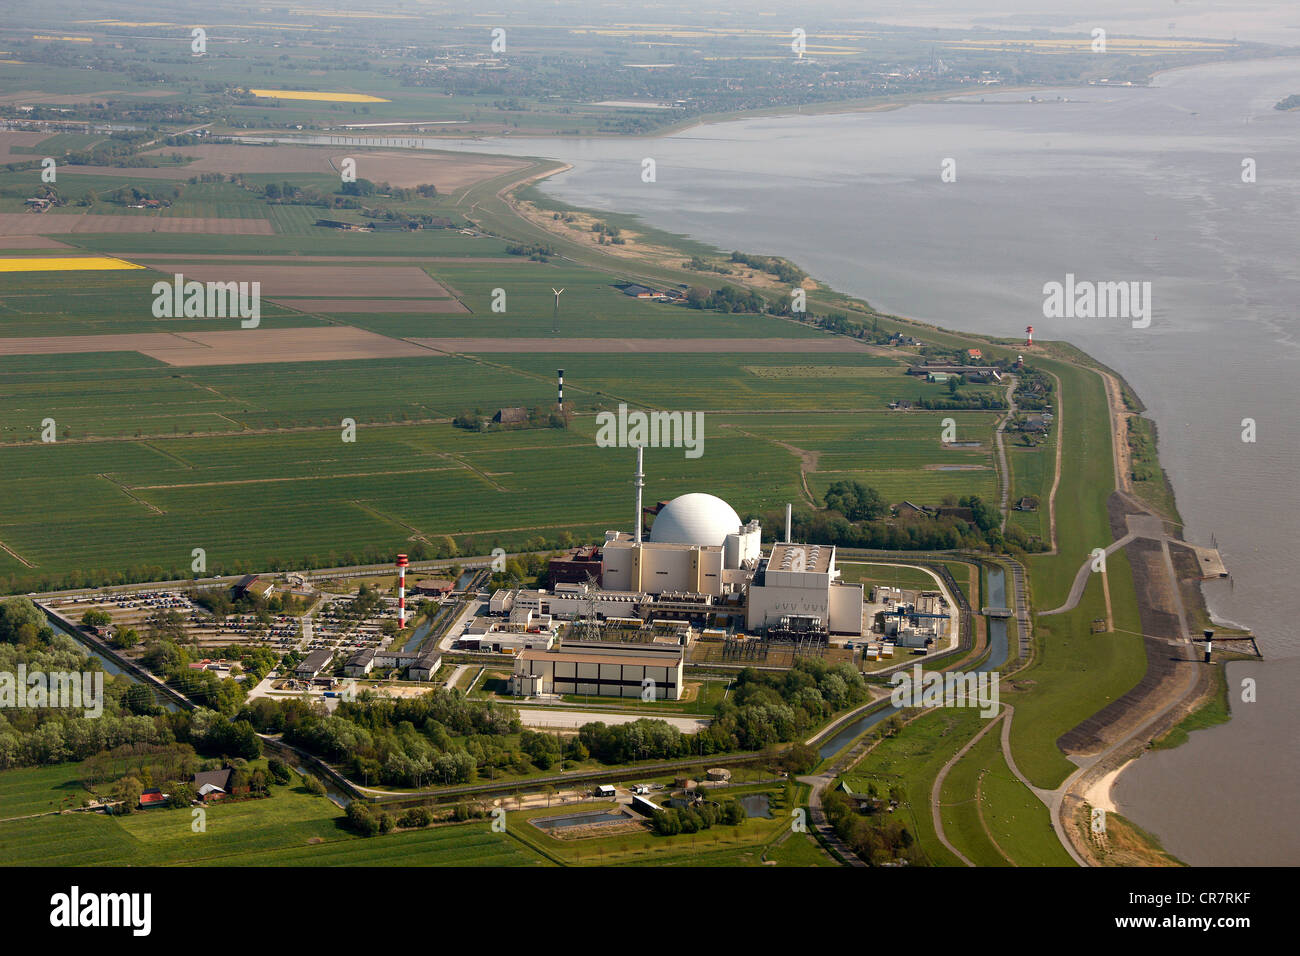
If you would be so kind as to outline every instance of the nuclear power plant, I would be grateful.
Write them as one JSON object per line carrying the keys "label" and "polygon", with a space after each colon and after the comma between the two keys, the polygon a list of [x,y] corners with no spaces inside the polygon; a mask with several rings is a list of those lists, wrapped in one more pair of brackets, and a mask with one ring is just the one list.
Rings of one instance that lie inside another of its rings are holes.
{"label": "nuclear power plant", "polygon": [[[784,539],[763,554],[761,525],[756,519],[745,523],[727,502],[711,494],[692,491],[650,509],[643,508],[644,470],[643,448],[638,447],[634,486],[635,510],[632,531],[607,530],[603,544],[574,550],[550,564],[551,591],[522,590],[502,593],[492,599],[495,613],[572,619],[594,616],[651,621],[683,621],[780,638],[811,639],[833,635],[859,636],[864,633],[862,585],[840,581],[835,546],[791,542],[789,505]],[[654,517],[647,536],[643,526],[647,512]]]}

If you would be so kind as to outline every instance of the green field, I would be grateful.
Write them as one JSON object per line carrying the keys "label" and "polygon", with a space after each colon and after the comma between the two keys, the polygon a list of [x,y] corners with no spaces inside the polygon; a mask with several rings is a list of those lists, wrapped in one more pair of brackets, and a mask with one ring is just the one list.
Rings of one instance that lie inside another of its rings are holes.
{"label": "green field", "polygon": [[1047,807],[1011,773],[1000,750],[1000,725],[987,733],[950,771],[941,790],[942,818],[947,838],[977,866],[1070,866],[1073,862],[1057,840]]}
{"label": "green field", "polygon": [[[361,838],[344,829],[341,810],[326,799],[309,795],[296,777],[289,786],[273,786],[270,798],[216,804],[206,808],[206,831],[195,833],[190,809],[156,809],[113,817],[91,812],[0,821],[0,861],[9,866],[133,866],[222,865],[340,866],[355,865],[474,866],[547,865],[547,861],[516,841],[490,831],[488,824],[480,822]],[[62,764],[49,767],[0,772],[0,818],[56,810],[69,798],[77,804],[86,793],[76,782],[77,764]]]}
{"label": "green field", "polygon": [[5,771],[0,777],[0,820],[73,808],[78,806],[91,795],[78,780],[72,765],[61,764],[56,766],[24,768]]}

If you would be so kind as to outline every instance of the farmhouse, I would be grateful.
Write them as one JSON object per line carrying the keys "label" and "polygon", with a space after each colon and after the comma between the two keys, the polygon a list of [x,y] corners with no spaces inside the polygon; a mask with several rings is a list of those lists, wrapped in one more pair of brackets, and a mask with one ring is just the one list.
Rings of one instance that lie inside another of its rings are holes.
{"label": "farmhouse", "polygon": [[528,418],[528,414],[526,409],[522,407],[509,407],[499,409],[494,415],[492,419],[492,423],[503,424],[518,424],[527,422]]}
{"label": "farmhouse", "polygon": [[230,792],[232,771],[229,767],[218,770],[201,772],[194,775],[192,783],[199,798],[205,802],[211,802],[225,798]]}

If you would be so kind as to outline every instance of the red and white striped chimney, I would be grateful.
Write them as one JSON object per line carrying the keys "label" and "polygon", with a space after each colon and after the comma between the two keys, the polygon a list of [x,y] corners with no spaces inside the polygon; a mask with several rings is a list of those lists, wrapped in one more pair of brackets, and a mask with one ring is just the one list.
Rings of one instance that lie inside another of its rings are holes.
{"label": "red and white striped chimney", "polygon": [[406,624],[405,603],[405,583],[406,569],[408,565],[408,557],[405,553],[397,555],[396,565],[398,569],[398,597],[399,619],[399,627],[404,628]]}
{"label": "red and white striped chimney", "polygon": [[1025,343],[1026,347],[1031,347],[1033,344],[1033,325],[1026,327],[1026,334],[1027,338]]}

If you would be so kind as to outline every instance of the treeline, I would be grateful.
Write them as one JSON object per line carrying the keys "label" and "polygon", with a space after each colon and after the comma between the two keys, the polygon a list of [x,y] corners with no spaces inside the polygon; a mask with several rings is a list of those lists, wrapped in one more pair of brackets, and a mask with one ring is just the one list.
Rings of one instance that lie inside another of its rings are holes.
{"label": "treeline", "polygon": [[[990,550],[997,553],[1022,554],[1046,550],[1046,543],[1029,537],[1021,528],[1009,522],[1005,530],[999,529],[1000,513],[977,496],[958,498],[958,507],[972,510],[971,520],[956,515],[933,514],[906,521],[894,519],[851,520],[837,510],[815,511],[795,511],[792,516],[792,527],[796,540],[815,541],[844,548],[901,551]],[[773,511],[758,516],[766,527],[782,527],[785,514]]]}
{"label": "treeline", "polygon": [[[464,784],[506,773],[521,775],[562,767],[569,770],[590,758],[609,765],[747,750],[756,751],[801,738],[837,711],[866,702],[868,695],[864,678],[848,664],[829,665],[819,659],[801,660],[788,672],[768,673],[746,668],[735,681],[733,693],[715,709],[715,721],[695,735],[686,734],[662,719],[646,718],[614,726],[597,721],[583,725],[574,737],[522,729],[516,711],[490,702],[469,701],[456,690],[436,689],[418,698],[390,699],[363,692],[357,701],[342,702],[332,715],[310,701],[257,698],[241,709],[232,725],[270,734],[281,733],[288,742],[341,767],[350,778],[366,784],[411,787]],[[796,773],[816,762],[815,753],[796,747],[788,764]]]}
{"label": "treeline", "polygon": [[[1004,410],[1007,406],[1005,401],[995,395],[984,392],[976,394],[959,394],[954,386],[947,398],[919,398],[914,401],[915,408],[926,410]],[[949,379],[950,383],[955,383],[957,379]]]}
{"label": "treeline", "polygon": [[743,264],[762,272],[775,275],[779,281],[792,285],[799,285],[808,275],[782,258],[748,254],[733,251],[730,258],[732,262]]}
{"label": "treeline", "polygon": [[95,165],[119,167],[154,167],[171,164],[171,159],[156,155],[139,155],[137,151],[145,144],[157,138],[157,132],[146,130],[133,131],[120,131],[111,133],[108,138],[86,149],[68,151],[65,155],[65,162],[75,165]]}
{"label": "treeline", "polygon": [[549,244],[543,243],[529,244],[519,243],[507,246],[506,251],[509,255],[526,256],[533,261],[546,262],[556,255],[554,247]]}
{"label": "treeline", "polygon": [[723,285],[720,289],[711,291],[703,287],[694,286],[688,289],[685,299],[689,307],[700,310],[713,310],[731,313],[760,313],[766,311],[766,301],[759,293],[729,285]]}
{"label": "treeline", "polygon": [[[86,715],[87,708],[0,708],[0,769],[81,760],[103,752],[136,745],[165,747],[178,743],[189,744],[200,753],[218,757],[255,758],[261,754],[261,742],[247,721],[233,720],[225,714],[202,708],[191,711],[168,712],[157,705],[149,688],[123,677],[104,676],[103,714],[94,718]],[[0,672],[15,673],[21,663],[30,672],[78,674],[103,670],[72,638],[54,631],[36,606],[26,596],[0,601]],[[212,672],[202,672],[210,679],[216,679]]]}
{"label": "treeline", "polygon": [[438,688],[417,699],[375,698],[364,692],[359,700],[341,703],[335,714],[327,714],[322,707],[298,700],[277,701],[265,698],[254,699],[240,714],[263,733],[283,733],[285,740],[340,766],[351,778],[368,783],[410,787],[474,782],[481,773],[490,778],[508,768],[525,773],[534,766],[524,750],[509,745],[509,735],[522,732],[516,713],[491,703],[468,702],[459,692]]}

